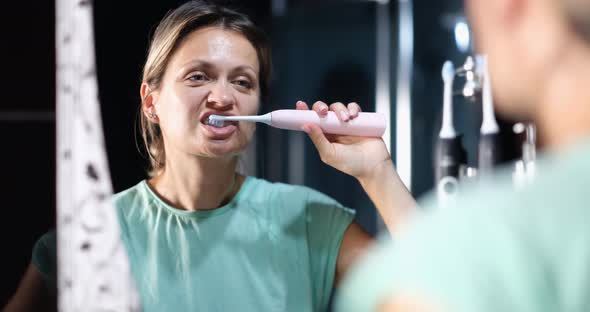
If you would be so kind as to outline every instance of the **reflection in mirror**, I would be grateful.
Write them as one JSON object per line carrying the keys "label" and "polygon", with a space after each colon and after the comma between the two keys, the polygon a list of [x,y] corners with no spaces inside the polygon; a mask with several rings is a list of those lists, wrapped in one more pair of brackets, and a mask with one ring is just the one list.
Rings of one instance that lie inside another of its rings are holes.
{"label": "reflection in mirror", "polygon": [[[149,68],[141,75],[155,27],[167,11],[186,1],[168,1],[146,6],[134,0],[116,4],[98,1],[94,3],[95,44],[99,93],[107,154],[121,227],[142,302],[147,303],[146,310],[162,311],[174,306],[209,307],[216,294],[234,293],[241,298],[257,298],[256,302],[217,300],[215,304],[228,304],[227,308],[263,310],[277,297],[287,310],[300,311],[303,304],[316,311],[329,306],[333,287],[351,263],[341,260],[343,248],[362,249],[378,232],[378,212],[355,178],[340,172],[324,164],[311,141],[301,132],[291,132],[259,126],[257,130],[246,124],[231,125],[222,130],[210,129],[200,121],[211,111],[229,114],[252,114],[285,108],[292,109],[299,99],[313,105],[314,101],[358,103],[363,111],[376,111],[377,43],[376,29],[377,3],[353,1],[288,1],[239,1],[242,11],[249,13],[271,38],[274,78],[270,80],[264,76],[271,66],[264,60],[265,46],[255,32],[251,36],[219,29],[215,31],[193,30],[170,53],[162,72]],[[4,303],[14,294],[20,279],[26,280],[40,272],[28,270],[32,252],[54,268],[55,240],[43,235],[55,227],[55,194],[55,164],[54,83],[48,83],[44,93],[31,92],[23,86],[13,86],[21,98],[7,102],[48,103],[44,106],[25,108],[37,114],[49,111],[51,118],[10,121],[0,118],[5,140],[21,152],[3,155],[3,162],[24,164],[17,169],[8,168],[16,200],[10,206],[21,207],[23,197],[28,200],[26,209],[14,209],[8,219],[19,223],[18,235],[14,250],[14,262],[7,272],[2,297]],[[447,44],[437,45],[436,32],[426,35],[424,27],[419,60],[418,70],[428,70],[428,54]],[[53,8],[51,4],[34,10],[38,28],[53,32]],[[433,109],[417,108],[417,137],[433,129],[426,129],[436,117]],[[49,55],[42,65],[33,65],[46,82],[54,81],[54,55]],[[413,171],[418,191],[425,191],[432,186],[432,178]],[[411,161],[419,168],[432,169],[427,153],[413,151],[412,155],[426,155]],[[234,156],[247,149],[242,164],[249,177],[233,174],[239,163]],[[391,2],[386,7],[390,12],[392,27],[397,24],[397,3]],[[417,72],[418,93],[428,95],[424,76]],[[44,50],[52,51],[54,33],[43,35]],[[147,152],[138,126],[143,123],[148,137]],[[213,292],[210,300],[186,294]],[[395,59],[397,41],[391,38],[391,60]],[[179,289],[162,300],[158,295],[169,289]],[[38,59],[30,55],[14,56],[15,60]],[[31,187],[39,191],[39,196],[29,196]],[[393,72],[397,65],[392,61],[386,71]],[[12,112],[19,106],[2,106]],[[439,29],[441,25],[429,25],[430,29]],[[428,142],[423,136],[413,140]],[[25,12],[21,6],[15,12]],[[393,78],[389,87],[396,86]]]}

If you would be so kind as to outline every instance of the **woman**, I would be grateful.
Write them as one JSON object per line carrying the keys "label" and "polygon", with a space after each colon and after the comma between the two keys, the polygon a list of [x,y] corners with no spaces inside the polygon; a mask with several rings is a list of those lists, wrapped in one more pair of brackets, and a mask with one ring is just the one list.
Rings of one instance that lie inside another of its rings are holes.
{"label": "woman", "polygon": [[[253,123],[231,122],[218,129],[206,123],[208,115],[253,115],[259,111],[261,98],[267,94],[270,71],[270,49],[266,37],[246,16],[224,7],[200,1],[191,1],[170,12],[156,29],[144,69],[141,87],[141,125],[146,148],[150,156],[150,178],[114,196],[117,210],[133,273],[145,311],[324,311],[327,307],[332,288],[372,240],[353,220],[353,212],[324,195],[304,187],[273,183],[236,173],[238,156],[250,142],[255,129]],[[346,173],[374,172],[383,175],[383,168],[395,175],[388,153],[369,154],[357,167],[343,168]],[[348,149],[361,151],[368,146],[384,145],[381,139],[358,139],[347,137],[330,137],[333,141],[346,144]],[[355,117],[361,108],[353,103],[345,106],[338,103],[331,106],[346,121]],[[389,227],[394,225],[396,207],[389,205],[381,212]],[[324,115],[329,107],[319,101],[313,108]],[[298,102],[297,109],[307,109],[307,104]],[[311,135],[318,129],[305,127]],[[40,264],[36,270],[47,271]],[[357,176],[362,184],[365,176]]]}

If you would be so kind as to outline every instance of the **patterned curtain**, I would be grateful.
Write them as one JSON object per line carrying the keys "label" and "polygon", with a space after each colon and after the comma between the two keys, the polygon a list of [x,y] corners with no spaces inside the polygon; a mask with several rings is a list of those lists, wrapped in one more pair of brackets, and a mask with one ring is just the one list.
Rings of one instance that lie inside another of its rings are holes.
{"label": "patterned curtain", "polygon": [[92,15],[92,2],[88,0],[56,0],[56,23],[57,83],[56,87],[57,135],[57,214],[59,311],[139,311],[138,297],[130,273],[126,251],[122,243],[115,209],[111,201],[112,189],[105,149],[97,88]]}

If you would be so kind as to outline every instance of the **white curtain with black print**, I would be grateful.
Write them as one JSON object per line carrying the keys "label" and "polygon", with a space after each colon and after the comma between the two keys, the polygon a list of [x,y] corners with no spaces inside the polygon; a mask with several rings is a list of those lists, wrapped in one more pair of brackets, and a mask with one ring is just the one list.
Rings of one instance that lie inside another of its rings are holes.
{"label": "white curtain with black print", "polygon": [[111,199],[113,191],[106,156],[98,97],[95,64],[92,13],[92,2],[88,0],[56,0],[57,104],[57,210],[59,311],[139,311],[138,297],[130,273],[127,255],[121,240],[117,217]]}

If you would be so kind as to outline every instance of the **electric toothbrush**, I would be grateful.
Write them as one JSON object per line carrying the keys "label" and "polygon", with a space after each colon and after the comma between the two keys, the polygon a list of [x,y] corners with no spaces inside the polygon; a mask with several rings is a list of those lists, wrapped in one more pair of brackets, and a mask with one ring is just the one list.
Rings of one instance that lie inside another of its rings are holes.
{"label": "electric toothbrush", "polygon": [[210,115],[207,121],[209,125],[217,127],[223,127],[225,121],[237,121],[260,122],[276,128],[301,131],[304,124],[315,124],[321,127],[324,133],[355,136],[374,137],[382,137],[386,128],[386,120],[384,115],[379,113],[374,113],[360,112],[358,116],[346,122],[340,121],[334,112],[329,111],[325,117],[320,117],[317,112],[310,110],[286,110],[276,110],[266,114],[257,116],[232,116]]}
{"label": "electric toothbrush", "polygon": [[445,139],[453,139],[457,137],[457,134],[454,128],[453,121],[453,87],[454,81],[455,69],[451,61],[446,61],[443,66],[442,71],[442,77],[444,85],[443,102],[443,109],[442,124],[441,129],[439,133],[439,137]]}
{"label": "electric toothbrush", "polygon": [[486,57],[477,55],[476,60],[478,73],[483,80],[482,89],[482,124],[480,130],[480,135],[478,151],[478,166],[480,171],[484,174],[491,171],[495,165],[501,162],[503,156],[499,133],[499,127],[495,117],[492,92],[490,76]]}
{"label": "electric toothbrush", "polygon": [[453,125],[453,88],[455,73],[455,69],[452,62],[448,61],[444,63],[442,70],[442,77],[444,85],[443,104],[442,124],[437,142],[435,156],[435,170],[437,190],[437,194],[440,202],[445,203],[449,199],[455,196],[458,191],[460,170],[462,165],[466,163],[466,153],[461,144],[461,136],[457,134]]}

